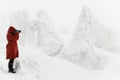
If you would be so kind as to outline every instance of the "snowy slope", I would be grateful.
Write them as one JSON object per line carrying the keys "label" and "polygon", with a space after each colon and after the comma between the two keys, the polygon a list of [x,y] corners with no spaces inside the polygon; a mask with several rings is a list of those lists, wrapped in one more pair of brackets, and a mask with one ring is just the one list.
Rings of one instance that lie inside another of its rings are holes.
{"label": "snowy slope", "polygon": [[[32,43],[32,45],[38,47],[45,52],[45,54],[49,55],[50,56],[59,56],[59,57],[84,67],[84,68],[93,69],[98,69],[98,65],[100,66],[104,64],[105,63],[101,63],[102,59],[102,57],[95,55],[95,52],[93,51],[93,47],[96,46],[107,50],[111,50],[111,46],[114,46],[110,43],[116,42],[113,40],[113,36],[111,32],[98,24],[96,18],[95,20],[88,8],[85,7],[81,12],[80,17],[78,21],[78,24],[69,37],[68,33],[66,31],[65,36],[60,34],[63,34],[56,31],[55,25],[54,27],[53,25],[47,14],[43,11],[38,11],[37,14],[31,15],[30,16],[30,12],[26,11],[28,10],[15,12],[10,16],[10,24],[21,30],[22,32],[20,39],[20,43],[24,46]],[[64,39],[66,36],[66,43],[63,43],[65,39]],[[61,37],[58,35],[59,33],[61,36]],[[108,47],[109,47],[109,49],[107,48]],[[67,43],[67,47],[66,45]],[[106,46],[107,45],[107,47]]]}
{"label": "snowy slope", "polygon": [[[103,56],[105,56],[105,60],[106,62],[105,67],[100,70],[88,70],[86,69],[71,63],[54,57],[50,57],[46,55],[40,50],[34,47],[26,46],[28,47],[20,47],[20,59],[17,60],[20,62],[20,67],[17,73],[15,74],[7,73],[7,63],[2,57],[1,61],[2,61],[0,65],[0,78],[3,80],[23,80],[27,79],[32,80],[119,80],[120,78],[119,76],[120,72],[120,63],[118,61],[120,60],[119,55],[120,57],[120,54],[116,54],[105,51],[98,48],[95,48],[95,52]],[[0,54],[0,56],[4,56],[4,54]],[[28,49],[29,48],[31,49]]]}
{"label": "snowy slope", "polygon": [[[75,31],[79,33],[71,33],[68,35],[67,31],[72,31],[73,27],[70,27],[73,25],[67,26],[70,30],[66,30],[67,28],[63,29],[64,34],[61,33],[57,34],[56,30],[53,29],[57,26],[54,27],[48,17],[45,13],[40,11],[37,15],[29,15],[29,12],[25,11],[18,11],[17,13],[13,11],[13,12],[12,16],[8,17],[8,13],[6,13],[7,18],[5,19],[0,16],[3,19],[0,19],[0,20],[4,22],[1,22],[0,35],[0,79],[3,80],[119,80],[120,78],[119,76],[120,72],[120,54],[117,54],[113,52],[104,51],[106,50],[119,51],[120,48],[118,43],[117,42],[118,46],[113,46],[113,44],[108,44],[116,41],[112,40],[110,42],[111,36],[109,30],[101,29],[96,29],[96,25],[98,28],[98,24],[94,24],[96,23],[90,13],[85,11],[80,19]],[[13,25],[17,28],[22,30],[22,32],[20,35],[20,40],[18,41],[19,45],[20,53],[20,58],[15,61],[14,67],[18,70],[16,74],[11,74],[7,72],[8,70],[8,60],[5,60],[5,49],[7,41],[6,40],[5,35],[6,37],[6,32],[9,26],[9,25]],[[62,18],[67,16],[65,16],[61,17],[63,15],[59,13],[59,9],[63,14],[69,14],[65,13],[61,8],[57,9],[59,14],[57,14],[57,15]],[[63,24],[62,22],[67,23],[67,22],[68,21],[64,22],[66,19],[64,21],[60,20],[57,22]],[[59,36],[60,35],[63,40],[63,43],[61,40]],[[58,54],[62,49],[63,53],[61,52],[59,56]],[[69,13],[73,15],[71,17],[75,17],[73,13]],[[53,12],[52,12],[54,16],[56,17],[55,13]],[[58,58],[61,54],[62,58]],[[55,56],[58,55],[57,57],[52,57],[50,56]],[[80,34],[83,34],[81,38]],[[102,48],[98,48],[99,45]],[[75,12],[71,10],[70,8],[71,12]],[[76,65],[76,64],[80,64],[81,65]],[[49,10],[50,14],[51,10]],[[9,23],[9,19],[10,17],[10,21]],[[83,37],[84,34],[85,37]],[[70,20],[73,21],[75,20]],[[82,28],[83,30],[80,29]],[[98,34],[101,33],[103,34]],[[97,37],[100,36],[102,37]]]}
{"label": "snowy slope", "polygon": [[[5,39],[5,35],[3,35],[0,44],[4,46],[0,46],[1,47],[0,58],[0,79],[5,80],[41,80],[119,80],[120,78],[119,76],[120,72],[120,64],[119,62],[120,58],[120,54],[111,53],[99,48],[93,48],[94,52],[95,53],[103,58],[103,62],[100,63],[104,63],[103,66],[100,66],[99,70],[89,70],[87,69],[72,63],[55,57],[51,57],[45,54],[44,51],[39,48],[32,45],[29,45],[23,46],[18,40],[20,52],[20,57],[19,59],[15,61],[15,65],[20,65],[16,74],[7,73],[8,70],[7,65],[8,61],[5,60],[5,44],[7,43]],[[3,28],[3,30],[5,30],[8,28]],[[6,33],[4,31],[2,32]]]}

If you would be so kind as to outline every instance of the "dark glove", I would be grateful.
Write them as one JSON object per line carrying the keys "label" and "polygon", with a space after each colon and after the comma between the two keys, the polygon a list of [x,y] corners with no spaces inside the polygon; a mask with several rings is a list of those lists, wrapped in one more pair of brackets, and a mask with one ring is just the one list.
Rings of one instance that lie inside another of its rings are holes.
{"label": "dark glove", "polygon": [[16,30],[17,33],[21,33],[21,30]]}
{"label": "dark glove", "polygon": [[13,36],[17,33],[21,33],[21,30],[15,30],[12,32],[11,33]]}

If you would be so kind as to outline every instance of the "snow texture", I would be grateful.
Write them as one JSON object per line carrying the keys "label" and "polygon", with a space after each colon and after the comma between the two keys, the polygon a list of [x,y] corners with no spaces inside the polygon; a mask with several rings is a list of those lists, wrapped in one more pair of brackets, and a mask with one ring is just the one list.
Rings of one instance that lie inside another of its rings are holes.
{"label": "snow texture", "polygon": [[11,15],[10,24],[13,24],[11,25],[15,26],[22,31],[20,42],[23,46],[31,44],[43,50],[45,53],[46,54],[50,56],[57,56],[61,58],[71,62],[79,65],[85,68],[90,69],[98,69],[101,67],[103,67],[104,61],[103,63],[101,62],[105,60],[102,60],[101,56],[95,54],[93,48],[96,47],[102,48],[108,50],[110,50],[110,48],[108,48],[108,44],[110,44],[113,42],[112,38],[112,34],[110,30],[105,28],[99,24],[95,18],[92,15],[89,10],[89,8],[84,7],[81,12],[80,19],[79,17],[78,24],[74,30],[73,33],[72,37],[73,37],[70,43],[67,43],[70,45],[63,45],[63,44],[55,29],[53,28],[55,28],[48,16],[44,11],[38,11],[38,12],[35,16],[31,17],[28,11],[20,11],[15,13]]}
{"label": "snow texture", "polygon": [[119,47],[115,45],[115,41],[116,43],[115,38],[117,38],[114,33],[110,29],[106,28],[97,21],[91,13],[89,8],[85,7],[83,7],[79,20],[78,24],[74,31],[74,35],[75,39],[81,38],[81,37],[87,42],[91,45],[94,46],[110,51],[116,52],[117,50],[115,49]]}
{"label": "snow texture", "polygon": [[92,69],[98,69],[98,66],[100,66],[105,63],[100,64],[102,63],[99,63],[102,61],[101,57],[94,54],[94,52],[93,48],[96,46],[101,48],[105,46],[111,39],[111,32],[109,30],[105,29],[98,24],[91,14],[88,8],[84,7],[81,13],[81,16],[80,16],[78,24],[73,33],[73,38],[69,45],[62,50],[60,55],[62,56],[59,56],[67,60],[77,64],[85,68]]}
{"label": "snow texture", "polygon": [[61,50],[63,45],[62,42],[57,35],[57,32],[55,32],[54,28],[51,21],[50,20],[45,12],[41,11],[38,12],[35,18],[32,18],[34,19],[29,18],[29,15],[27,11],[26,14],[24,10],[24,12],[23,11],[15,13],[14,13],[12,17],[11,18],[11,24],[13,24],[13,26],[19,27],[20,30],[21,28],[22,33],[21,37],[21,41],[19,41],[25,45],[27,42],[27,46],[29,43],[33,43],[32,45],[42,48],[42,50],[44,50],[47,55],[52,56],[57,56],[55,55],[59,54],[60,50]]}

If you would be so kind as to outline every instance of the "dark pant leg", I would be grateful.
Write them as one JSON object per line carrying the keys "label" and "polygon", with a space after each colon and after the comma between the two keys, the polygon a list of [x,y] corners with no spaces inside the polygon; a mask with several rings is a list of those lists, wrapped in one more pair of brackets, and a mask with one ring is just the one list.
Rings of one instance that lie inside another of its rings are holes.
{"label": "dark pant leg", "polygon": [[10,59],[8,65],[9,71],[13,71],[14,70],[13,67],[14,59]]}

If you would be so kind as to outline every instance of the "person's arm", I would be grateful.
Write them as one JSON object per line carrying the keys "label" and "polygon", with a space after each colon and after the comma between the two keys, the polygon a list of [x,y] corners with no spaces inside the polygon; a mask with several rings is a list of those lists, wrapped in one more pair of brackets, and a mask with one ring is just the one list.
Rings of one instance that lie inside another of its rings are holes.
{"label": "person's arm", "polygon": [[14,36],[12,33],[8,33],[7,36],[7,40],[10,41],[15,41],[19,39],[19,33],[15,33]]}
{"label": "person's arm", "polygon": [[22,31],[20,30],[15,30],[10,33],[14,36],[16,33],[20,33]]}

